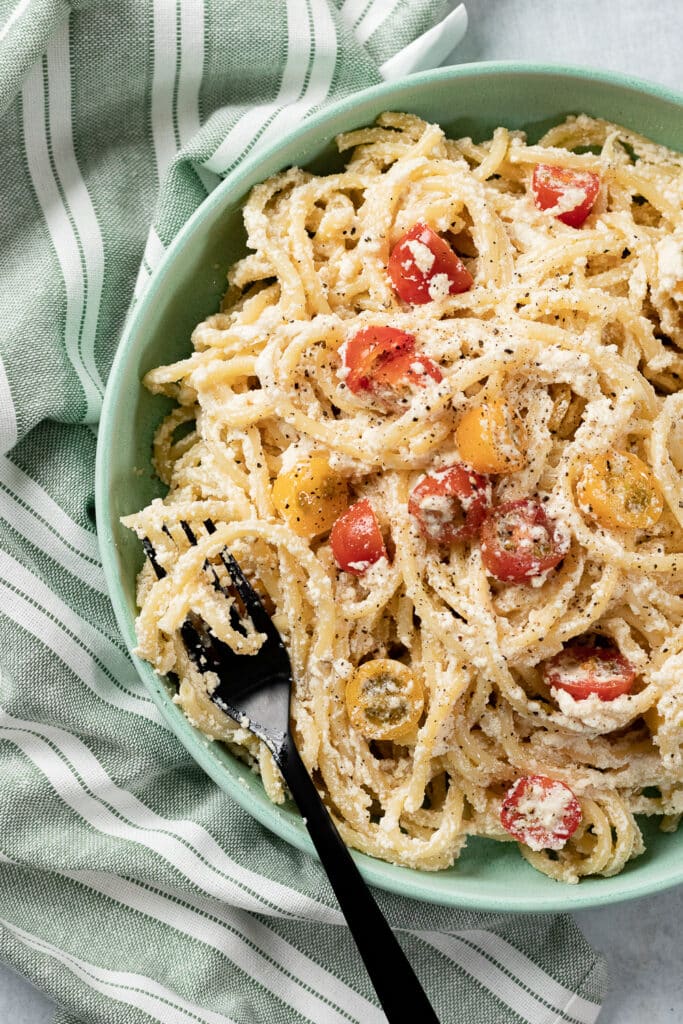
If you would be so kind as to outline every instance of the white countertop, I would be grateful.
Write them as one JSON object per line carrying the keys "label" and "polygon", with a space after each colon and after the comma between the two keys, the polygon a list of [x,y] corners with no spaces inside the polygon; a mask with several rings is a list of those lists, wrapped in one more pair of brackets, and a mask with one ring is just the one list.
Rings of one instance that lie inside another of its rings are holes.
{"label": "white countertop", "polygon": [[[503,0],[466,0],[470,23],[466,39],[447,63],[502,59],[585,65],[621,71],[683,90],[680,49],[683,32],[683,0],[658,0],[657,4],[631,0]],[[683,1019],[683,972],[680,965],[683,946],[683,888],[640,901],[576,913],[575,919],[593,945],[607,956],[610,972],[610,989],[598,1024],[669,1024]],[[0,965],[0,1020],[18,1024],[50,1024],[55,1007],[24,980]]]}

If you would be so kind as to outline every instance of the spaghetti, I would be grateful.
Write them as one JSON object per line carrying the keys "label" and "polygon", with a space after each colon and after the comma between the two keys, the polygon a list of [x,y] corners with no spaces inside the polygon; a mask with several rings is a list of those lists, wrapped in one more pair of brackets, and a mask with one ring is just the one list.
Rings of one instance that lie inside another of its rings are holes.
{"label": "spaghetti", "polygon": [[[232,267],[222,309],[195,328],[190,357],[147,373],[144,384],[178,402],[155,436],[154,465],[169,493],[124,522],[152,542],[167,575],[158,581],[147,563],[139,576],[138,652],[160,672],[178,675],[177,701],[197,727],[258,767],[271,800],[284,800],[283,784],[264,745],[212,705],[204,678],[184,650],[178,629],[191,608],[203,617],[216,635],[242,653],[258,651],[260,635],[232,628],[226,597],[215,589],[205,564],[227,545],[268,602],[289,650],[295,678],[291,718],[298,746],[348,845],[393,862],[430,871],[452,865],[470,834],[514,842],[534,868],[569,883],[589,874],[613,875],[644,848],[635,814],[662,815],[662,829],[675,829],[683,807],[683,509],[681,430],[683,407],[683,157],[620,126],[583,116],[569,118],[531,146],[521,132],[498,128],[487,142],[448,139],[440,128],[407,114],[386,113],[374,125],[338,137],[339,150],[352,152],[346,170],[322,177],[292,168],[254,188],[243,211],[251,253]],[[200,542],[189,546],[179,522],[188,521]]]}

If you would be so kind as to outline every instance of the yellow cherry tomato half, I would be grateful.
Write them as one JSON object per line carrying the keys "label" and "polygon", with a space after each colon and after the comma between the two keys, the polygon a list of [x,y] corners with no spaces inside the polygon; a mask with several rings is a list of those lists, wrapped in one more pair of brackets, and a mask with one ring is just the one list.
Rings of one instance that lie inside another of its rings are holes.
{"label": "yellow cherry tomato half", "polygon": [[346,482],[331,471],[326,455],[314,455],[310,459],[301,462],[278,476],[273,485],[272,498],[276,509],[292,530],[299,536],[312,538],[328,531],[336,520],[348,507]]}
{"label": "yellow cherry tomato half", "polygon": [[650,468],[637,456],[627,451],[613,450],[597,456],[586,464],[577,483],[577,497],[580,508],[605,528],[629,530],[651,528],[657,523],[663,511],[664,501],[660,486]]}
{"label": "yellow cherry tomato half", "polygon": [[414,731],[424,708],[424,691],[421,682],[415,678],[409,669],[400,662],[389,659],[376,659],[361,665],[346,686],[346,701],[348,714],[353,726],[367,738],[378,740],[399,740],[408,736]]}
{"label": "yellow cherry tomato half", "polygon": [[526,466],[527,436],[523,421],[506,400],[492,399],[467,410],[458,422],[455,431],[455,439],[461,459],[476,472],[484,474],[510,474]]}

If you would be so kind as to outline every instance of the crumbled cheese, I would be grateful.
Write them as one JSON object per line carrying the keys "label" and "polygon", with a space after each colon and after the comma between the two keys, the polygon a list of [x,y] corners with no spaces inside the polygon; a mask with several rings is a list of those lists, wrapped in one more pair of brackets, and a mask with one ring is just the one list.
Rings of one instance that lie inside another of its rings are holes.
{"label": "crumbled cheese", "polygon": [[342,679],[346,679],[354,673],[353,665],[347,659],[341,658],[333,660],[332,667],[335,673]]}
{"label": "crumbled cheese", "polygon": [[405,247],[409,249],[414,260],[415,264],[422,274],[427,275],[434,266],[435,256],[429,247],[419,240],[410,240],[405,243]]}
{"label": "crumbled cheese", "polygon": [[434,301],[445,299],[449,294],[451,285],[451,281],[448,275],[444,273],[440,273],[434,275],[431,279],[428,286],[428,291],[430,298]]}
{"label": "crumbled cheese", "polygon": [[546,208],[544,212],[556,217],[574,210],[586,201],[586,193],[585,189],[578,186],[566,186],[559,196],[556,204],[552,207]]}
{"label": "crumbled cheese", "polygon": [[554,345],[547,345],[539,355],[535,361],[530,373],[535,374],[542,378],[550,377],[554,383],[564,382],[570,384],[575,393],[587,399],[597,399],[601,394],[598,374],[594,368],[589,355],[585,352],[567,350]]}
{"label": "crumbled cheese", "polygon": [[656,249],[661,289],[666,292],[677,295],[679,292],[683,292],[683,240],[672,234],[663,239],[657,244]]}
{"label": "crumbled cheese", "polygon": [[291,444],[282,454],[281,472],[285,472],[291,470],[296,464],[301,462],[308,458],[315,450],[316,446],[313,440],[306,435],[302,435],[298,440]]}
{"label": "crumbled cheese", "polygon": [[372,590],[386,585],[392,574],[392,568],[386,556],[383,556],[368,567],[361,578],[362,586],[368,590]]}
{"label": "crumbled cheese", "polygon": [[370,463],[364,462],[358,458],[352,457],[340,452],[331,451],[328,458],[330,469],[335,472],[345,476],[360,476],[367,475],[373,472],[374,466]]}
{"label": "crumbled cheese", "polygon": [[536,229],[531,225],[519,217],[508,227],[513,240],[519,243],[529,250],[535,250],[547,244],[547,237],[544,232]]}
{"label": "crumbled cheese", "polygon": [[563,689],[551,687],[551,693],[563,714],[575,721],[579,721],[589,730],[596,734],[605,734],[623,727],[638,716],[639,712],[627,693],[608,701],[602,700],[594,693],[578,701]]}

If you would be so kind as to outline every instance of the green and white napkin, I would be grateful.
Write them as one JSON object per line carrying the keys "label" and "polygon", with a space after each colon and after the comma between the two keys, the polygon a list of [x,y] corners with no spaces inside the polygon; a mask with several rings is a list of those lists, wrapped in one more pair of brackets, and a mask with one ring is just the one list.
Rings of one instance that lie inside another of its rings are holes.
{"label": "green and white napkin", "polygon": [[[464,31],[463,10],[425,37],[451,10],[442,0],[64,0],[0,0],[0,318],[0,957],[57,1001],[57,1024],[261,1024],[380,1024],[384,1019],[319,865],[258,825],[203,774],[168,730],[139,682],[118,634],[101,571],[95,533],[93,481],[97,426],[104,387],[127,310],[179,228],[217,182],[257,146],[273,141],[323,104],[381,79],[440,61]],[[588,1024],[596,1019],[605,982],[605,969],[567,917],[528,918],[461,912],[377,893],[444,1024]]]}

